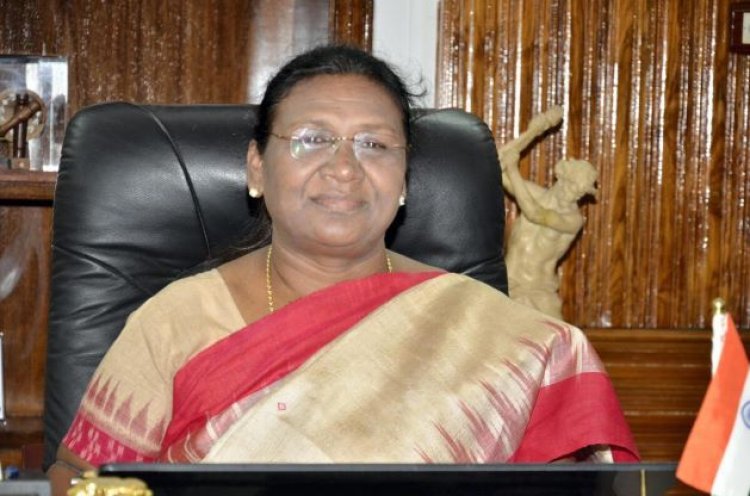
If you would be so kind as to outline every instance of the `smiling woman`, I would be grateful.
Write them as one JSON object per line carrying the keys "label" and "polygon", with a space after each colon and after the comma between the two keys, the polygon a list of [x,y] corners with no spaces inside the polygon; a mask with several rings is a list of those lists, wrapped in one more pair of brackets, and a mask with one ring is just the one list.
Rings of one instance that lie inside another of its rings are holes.
{"label": "smiling woman", "polygon": [[247,193],[265,203],[270,221],[270,235],[253,249],[214,269],[172,283],[134,312],[96,372],[50,473],[63,479],[75,470],[109,461],[270,462],[547,462],[562,459],[609,461],[637,460],[637,453],[610,384],[593,349],[579,330],[513,302],[497,290],[467,277],[444,272],[385,249],[384,234],[404,202],[410,139],[410,95],[386,63],[352,47],[322,47],[295,58],[274,77],[260,106],[254,136],[247,153]]}
{"label": "smiling woman", "polygon": [[[359,75],[321,75],[298,83],[278,106],[271,136],[262,155],[255,144],[251,144],[248,155],[248,185],[264,194],[267,209],[274,221],[273,236],[277,257],[292,257],[313,267],[330,264],[363,262],[361,269],[370,271],[377,265],[383,268],[385,247],[383,235],[397,213],[400,196],[405,194],[406,138],[399,107],[381,85]],[[286,288],[290,299],[306,292],[303,288]],[[296,280],[279,274],[279,279],[294,284]],[[275,270],[286,267],[283,262],[274,265]],[[278,136],[290,136],[288,140]]]}

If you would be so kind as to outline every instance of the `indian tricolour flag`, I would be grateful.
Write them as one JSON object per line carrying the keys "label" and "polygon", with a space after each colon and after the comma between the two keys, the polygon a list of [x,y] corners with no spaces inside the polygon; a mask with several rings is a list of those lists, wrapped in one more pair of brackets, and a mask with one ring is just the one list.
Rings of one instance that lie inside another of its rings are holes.
{"label": "indian tricolour flag", "polygon": [[[720,350],[714,374],[681,458],[677,471],[677,478],[698,489],[719,496],[748,496],[750,492],[750,365],[739,335],[730,315],[723,315],[714,319],[714,347],[719,346]],[[716,337],[717,332],[724,335],[723,341],[720,335]]]}

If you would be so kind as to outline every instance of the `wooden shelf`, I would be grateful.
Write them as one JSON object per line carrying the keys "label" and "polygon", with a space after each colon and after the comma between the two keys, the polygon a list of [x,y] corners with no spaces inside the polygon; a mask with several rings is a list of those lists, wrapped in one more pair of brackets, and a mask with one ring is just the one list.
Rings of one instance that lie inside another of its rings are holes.
{"label": "wooden shelf", "polygon": [[7,443],[19,446],[26,444],[43,442],[43,422],[41,417],[18,417],[12,416],[7,418],[4,424],[0,424],[0,432],[4,439],[4,444]]}
{"label": "wooden shelf", "polygon": [[8,417],[6,422],[0,425],[0,438],[3,442],[0,446],[0,462],[4,466],[13,465],[26,469],[37,469],[41,470],[44,446],[43,445],[43,421],[41,417]]}
{"label": "wooden shelf", "polygon": [[54,191],[57,177],[57,173],[51,172],[0,169],[0,200],[23,200],[52,201],[54,196]]}

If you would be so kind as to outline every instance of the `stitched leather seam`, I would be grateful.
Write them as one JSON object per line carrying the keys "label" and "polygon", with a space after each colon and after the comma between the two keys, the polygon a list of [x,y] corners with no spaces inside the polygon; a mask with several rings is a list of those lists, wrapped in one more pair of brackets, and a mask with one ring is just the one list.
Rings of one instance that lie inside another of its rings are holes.
{"label": "stitched leather seam", "polygon": [[169,143],[178,162],[190,194],[196,215],[201,231],[203,237],[208,259],[212,258],[212,253],[202,209],[190,175],[181,152],[170,132],[162,121],[149,107],[145,106],[132,104],[133,106],[138,108],[151,117],[151,118],[159,128]]}

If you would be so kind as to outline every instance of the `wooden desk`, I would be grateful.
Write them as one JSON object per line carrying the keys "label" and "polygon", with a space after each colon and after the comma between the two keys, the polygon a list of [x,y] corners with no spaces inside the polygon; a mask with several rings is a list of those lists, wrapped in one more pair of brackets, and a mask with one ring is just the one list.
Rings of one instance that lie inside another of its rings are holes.
{"label": "wooden desk", "polygon": [[[644,461],[675,461],[679,458],[706,391],[710,378],[711,330],[635,329],[587,329],[586,333],[602,359],[612,380]],[[746,349],[750,349],[750,335],[744,332],[743,339]]]}

